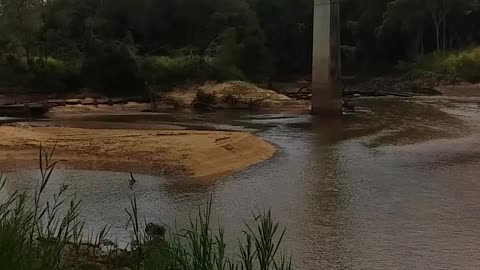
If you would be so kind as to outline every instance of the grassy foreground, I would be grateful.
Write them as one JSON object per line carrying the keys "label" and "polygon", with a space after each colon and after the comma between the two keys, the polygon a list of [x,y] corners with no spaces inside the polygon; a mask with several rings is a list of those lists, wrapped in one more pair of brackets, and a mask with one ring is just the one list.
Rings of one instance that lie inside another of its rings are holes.
{"label": "grassy foreground", "polygon": [[131,240],[127,249],[119,249],[115,243],[107,240],[109,230],[106,226],[96,235],[84,235],[84,223],[79,216],[81,202],[69,199],[66,193],[68,186],[64,186],[51,198],[46,198],[44,193],[57,163],[52,160],[53,153],[42,149],[39,156],[40,178],[33,194],[19,191],[5,197],[6,178],[0,175],[0,269],[38,270],[71,269],[149,269],[194,270],[284,270],[293,269],[291,259],[280,248],[285,232],[272,217],[270,211],[261,211],[253,215],[252,221],[245,221],[245,228],[235,247],[228,248],[224,240],[224,230],[213,231],[211,224],[212,202],[204,207],[200,207],[196,215],[190,218],[190,223],[183,229],[176,230],[168,229],[158,225],[139,221],[136,197],[131,198],[131,206],[126,211],[131,231]]}

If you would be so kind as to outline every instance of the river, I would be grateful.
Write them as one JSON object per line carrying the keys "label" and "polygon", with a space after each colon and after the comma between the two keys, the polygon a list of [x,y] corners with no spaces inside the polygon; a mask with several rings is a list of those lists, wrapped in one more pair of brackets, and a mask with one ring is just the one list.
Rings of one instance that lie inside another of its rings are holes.
{"label": "river", "polygon": [[[480,99],[468,98],[421,98],[409,99],[381,98],[369,99],[358,99],[358,111],[335,120],[304,116],[246,114],[238,112],[222,112],[195,116],[186,114],[149,116],[94,116],[89,120],[102,121],[125,121],[138,123],[183,122],[196,127],[251,131],[275,145],[278,151],[274,158],[228,177],[196,184],[189,180],[137,175],[138,182],[131,191],[128,186],[128,174],[92,171],[57,170],[49,191],[56,191],[63,182],[71,186],[70,192],[82,199],[82,214],[90,227],[106,224],[112,224],[111,235],[115,235],[120,242],[129,237],[124,227],[128,219],[123,209],[129,207],[129,197],[134,194],[138,197],[140,213],[147,221],[183,224],[198,207],[213,198],[214,220],[225,227],[230,243],[241,234],[243,219],[251,217],[251,210],[271,208],[274,216],[287,230],[284,246],[293,253],[295,265],[302,269],[480,269]],[[21,170],[8,175],[13,179],[31,179],[26,181],[12,181],[9,190],[30,186],[38,171]]]}

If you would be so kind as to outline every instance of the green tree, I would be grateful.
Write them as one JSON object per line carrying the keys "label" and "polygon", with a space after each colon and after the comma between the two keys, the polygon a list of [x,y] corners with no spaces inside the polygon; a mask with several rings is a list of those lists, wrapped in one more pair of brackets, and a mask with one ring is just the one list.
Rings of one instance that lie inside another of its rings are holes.
{"label": "green tree", "polygon": [[385,32],[389,32],[396,27],[400,27],[412,41],[410,48],[409,55],[415,57],[419,54],[423,54],[425,50],[424,45],[424,39],[425,25],[427,14],[424,4],[420,1],[416,0],[395,0],[388,3],[384,16],[382,24],[379,29],[382,36]]}
{"label": "green tree", "polygon": [[26,62],[29,67],[32,63],[33,57],[36,52],[38,44],[38,33],[42,25],[41,15],[45,2],[41,0],[2,0],[0,3],[0,29],[4,38],[3,38],[13,52],[18,53],[26,58]]}
{"label": "green tree", "polygon": [[272,56],[274,65],[277,72],[277,77],[283,78],[294,75],[309,73],[311,69],[312,37],[313,7],[313,1],[309,0],[250,0],[251,5],[255,10],[261,26],[265,34],[266,45]]}

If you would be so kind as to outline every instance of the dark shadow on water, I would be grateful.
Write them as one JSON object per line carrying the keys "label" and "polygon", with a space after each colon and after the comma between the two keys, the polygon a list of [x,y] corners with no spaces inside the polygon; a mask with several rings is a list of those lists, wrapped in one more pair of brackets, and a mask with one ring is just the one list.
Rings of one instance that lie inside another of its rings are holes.
{"label": "dark shadow on water", "polygon": [[308,206],[306,215],[309,217],[306,235],[310,235],[316,239],[324,239],[320,242],[305,239],[307,246],[311,246],[318,252],[312,257],[316,256],[323,259],[317,262],[318,269],[332,269],[338,267],[342,269],[348,269],[350,250],[344,239],[348,238],[349,231],[346,227],[346,212],[349,206],[351,193],[349,186],[347,173],[344,164],[348,154],[339,149],[339,143],[343,141],[348,131],[345,117],[334,118],[312,117],[312,132],[311,141],[313,150],[311,154],[311,162],[301,170],[306,173],[307,189],[311,191],[305,194]]}
{"label": "dark shadow on water", "polygon": [[312,118],[312,130],[315,135],[315,140],[314,142],[316,146],[332,145],[342,140],[344,132],[344,125],[345,120],[341,117],[320,117],[316,116]]}

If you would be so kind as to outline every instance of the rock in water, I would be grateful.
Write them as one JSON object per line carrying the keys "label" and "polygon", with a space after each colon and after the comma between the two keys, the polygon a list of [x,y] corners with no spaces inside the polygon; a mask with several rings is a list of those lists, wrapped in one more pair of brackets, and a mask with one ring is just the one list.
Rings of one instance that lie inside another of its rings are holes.
{"label": "rock in water", "polygon": [[166,231],[164,227],[153,223],[149,223],[146,227],[145,230],[146,234],[151,237],[153,241],[162,241],[165,239],[165,235]]}

